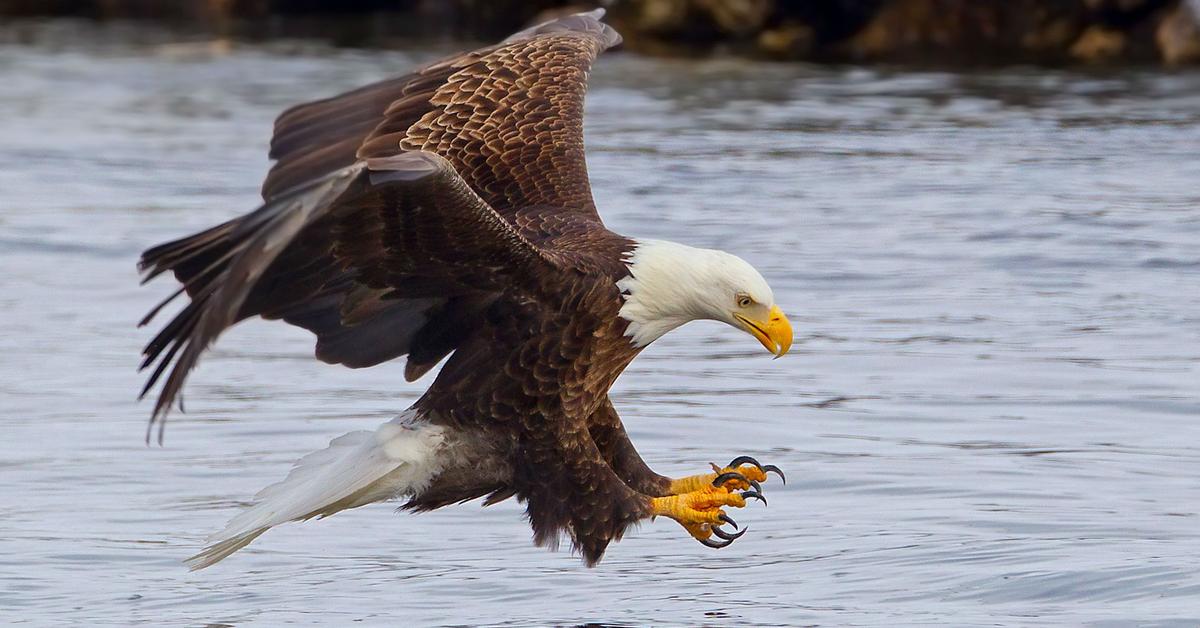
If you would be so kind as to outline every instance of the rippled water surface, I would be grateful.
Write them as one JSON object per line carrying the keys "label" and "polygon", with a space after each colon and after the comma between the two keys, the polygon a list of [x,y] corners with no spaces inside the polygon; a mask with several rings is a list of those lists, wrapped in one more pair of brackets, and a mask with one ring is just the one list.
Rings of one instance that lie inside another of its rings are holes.
{"label": "rippled water surface", "polygon": [[0,610],[4,623],[99,625],[508,625],[601,623],[623,625],[1198,625],[1200,609],[1200,75],[1134,71],[1103,76],[1031,70],[966,73],[650,59],[614,53],[598,64],[588,105],[588,154],[596,198],[610,226],[624,233],[731,249],[762,268],[799,332],[794,354],[773,363],[752,339],[717,324],[694,324],[659,341],[619,380],[613,395],[642,454],[660,471],[678,476],[745,452],[785,467],[792,482],[768,487],[769,502],[736,514],[752,531],[731,548],[716,553],[689,540],[670,520],[644,525],[591,571],[569,554],[534,548],[517,504],[459,506],[415,517],[378,504],[317,523],[283,526],[217,568],[191,575],[180,562],[259,488],[283,476],[294,459],[346,431],[374,426],[413,401],[429,380],[405,385],[400,363],[355,372],[317,363],[306,331],[255,321],[227,333],[190,382],[187,414],[175,416],[163,448],[142,444],[148,406],[135,404],[137,353],[149,334],[133,324],[170,286],[139,288],[134,259],[142,248],[233,216],[255,205],[272,117],[283,107],[399,72],[432,52],[349,52],[308,45],[165,44],[153,33],[54,25],[47,30],[5,38],[0,54]]}

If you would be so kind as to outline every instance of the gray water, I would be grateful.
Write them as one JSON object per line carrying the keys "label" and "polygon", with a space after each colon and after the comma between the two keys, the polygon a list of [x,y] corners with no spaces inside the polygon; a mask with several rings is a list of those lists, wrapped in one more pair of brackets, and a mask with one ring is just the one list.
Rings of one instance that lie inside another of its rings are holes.
{"label": "gray water", "polygon": [[458,506],[415,517],[378,504],[323,521],[280,527],[215,569],[189,574],[180,562],[263,486],[284,476],[292,460],[349,430],[373,427],[413,401],[429,380],[405,385],[400,362],[357,372],[315,362],[308,333],[276,323],[248,322],[224,336],[189,383],[187,414],[174,416],[163,448],[142,444],[148,404],[136,404],[138,351],[151,333],[133,325],[171,287],[167,281],[140,289],[134,264],[141,248],[212,224],[254,207],[272,118],[281,108],[399,72],[432,52],[341,51],[293,41],[260,45],[171,44],[151,30],[56,23],[0,45],[0,585],[0,620],[35,625],[572,625],[995,625],[1196,626],[1200,610],[1200,75],[1137,71],[1093,75],[1029,69],[966,73],[606,56],[595,70],[587,120],[589,162],[598,205],[615,231],[733,250],[761,268],[797,327],[794,353],[774,362],[751,338],[715,323],[695,323],[658,341],[618,381],[613,396],[642,455],[661,472],[682,476],[746,452],[784,467],[791,483],[768,485],[769,503],[732,514],[751,531],[726,551],[704,549],[667,519],[643,525],[590,571],[568,553],[535,548],[518,504]]}

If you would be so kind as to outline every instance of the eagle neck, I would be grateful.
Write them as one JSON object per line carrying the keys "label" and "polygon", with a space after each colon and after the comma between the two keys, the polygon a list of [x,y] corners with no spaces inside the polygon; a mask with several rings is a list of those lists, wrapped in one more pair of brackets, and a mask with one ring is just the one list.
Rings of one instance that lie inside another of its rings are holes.
{"label": "eagle neck", "polygon": [[699,278],[696,271],[696,253],[701,250],[672,242],[657,240],[637,240],[633,249],[627,253],[624,260],[629,273],[616,283],[625,300],[618,314],[628,322],[625,333],[635,347],[642,348],[669,332],[691,321],[709,317],[703,302],[695,298]]}

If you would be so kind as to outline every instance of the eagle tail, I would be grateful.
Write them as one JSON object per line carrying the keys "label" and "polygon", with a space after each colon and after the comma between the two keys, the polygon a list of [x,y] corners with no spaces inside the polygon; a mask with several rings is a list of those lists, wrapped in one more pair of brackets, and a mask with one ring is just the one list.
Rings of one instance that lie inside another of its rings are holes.
{"label": "eagle tail", "polygon": [[192,570],[202,569],[220,561],[247,545],[270,528],[282,523],[327,517],[340,511],[421,492],[442,468],[437,453],[444,441],[444,429],[421,420],[412,409],[372,431],[366,430],[348,433],[333,440],[327,448],[307,455],[299,460],[285,479],[262,490],[256,495],[254,505],[233,518],[223,530],[209,537],[205,549],[185,561]]}

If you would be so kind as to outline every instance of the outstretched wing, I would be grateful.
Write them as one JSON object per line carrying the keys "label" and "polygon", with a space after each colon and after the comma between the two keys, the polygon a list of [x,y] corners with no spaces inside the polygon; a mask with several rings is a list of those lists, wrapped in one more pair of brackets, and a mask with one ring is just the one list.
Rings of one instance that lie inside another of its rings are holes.
{"label": "outstretched wing", "polygon": [[251,316],[283,320],[316,333],[318,359],[362,368],[407,354],[406,379],[417,379],[457,346],[517,269],[539,259],[538,245],[555,225],[603,231],[590,196],[582,143],[582,108],[588,70],[598,53],[620,41],[619,34],[599,21],[602,9],[547,22],[516,34],[497,45],[450,57],[403,76],[288,110],[277,119],[270,157],[278,160],[263,185],[264,205],[258,210],[195,235],[148,250],[141,261],[150,278],[170,270],[193,301],[146,346],[144,367],[155,366],[144,395],[167,373],[153,417],[163,417],[204,348],[226,327]]}
{"label": "outstretched wing", "polygon": [[[444,59],[406,76],[377,83],[333,98],[297,106],[278,117],[270,155],[278,160],[264,184],[263,195],[268,200],[287,189],[364,158],[387,156],[410,150],[425,150],[445,157],[477,194],[509,220],[524,207],[541,206],[599,223],[588,182],[583,143],[583,105],[588,72],[598,54],[621,41],[615,30],[599,21],[603,9],[550,21],[516,34],[497,45]],[[541,237],[538,224],[521,227],[533,241]]]}
{"label": "outstretched wing", "polygon": [[[225,329],[248,316],[278,317],[320,330],[325,323],[315,319],[337,313],[337,329],[355,330],[355,323],[373,325],[402,340],[384,353],[411,352],[424,341],[443,357],[458,339],[446,336],[446,325],[433,323],[436,314],[453,321],[476,308],[483,308],[500,291],[520,290],[524,279],[554,267],[547,257],[475,194],[445,159],[422,151],[365,160],[275,196],[256,211],[200,234],[148,250],[140,261],[147,280],[173,269],[192,299],[145,347],[143,369],[156,364],[143,396],[169,371],[154,409],[153,419],[163,418],[204,349]],[[146,324],[162,308],[161,304],[142,321]]]}

